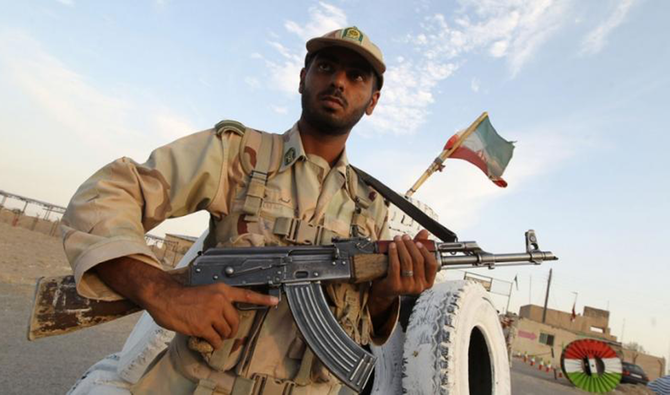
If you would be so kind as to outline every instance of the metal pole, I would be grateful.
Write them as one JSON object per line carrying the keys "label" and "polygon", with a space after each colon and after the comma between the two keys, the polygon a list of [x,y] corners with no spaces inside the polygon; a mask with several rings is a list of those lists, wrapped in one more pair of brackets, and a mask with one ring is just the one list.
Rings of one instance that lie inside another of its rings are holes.
{"label": "metal pole", "polygon": [[512,290],[514,283],[515,282],[511,282],[510,284],[510,288],[508,296],[508,300],[506,308],[505,313],[508,313],[509,311],[509,307],[511,299]]}
{"label": "metal pole", "polygon": [[550,269],[545,299],[544,308],[543,312],[542,323],[546,323],[546,317],[548,302],[549,297],[552,274],[553,269]]}

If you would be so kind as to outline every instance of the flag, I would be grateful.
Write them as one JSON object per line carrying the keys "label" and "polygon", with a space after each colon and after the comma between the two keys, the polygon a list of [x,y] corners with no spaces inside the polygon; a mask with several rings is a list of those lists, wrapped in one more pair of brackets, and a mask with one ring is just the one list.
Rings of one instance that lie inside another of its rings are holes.
{"label": "flag", "polygon": [[448,157],[465,160],[473,164],[482,170],[489,178],[493,182],[500,187],[507,187],[507,182],[501,178],[501,177],[511,158],[513,153],[514,147],[513,143],[506,140],[499,136],[491,124],[488,115],[486,115],[471,134],[464,136],[466,131],[461,131],[451,137],[443,149],[448,150],[457,145],[455,151]]}
{"label": "flag", "polygon": [[575,301],[572,308],[571,318],[571,322],[574,322],[576,319],[576,301]]}

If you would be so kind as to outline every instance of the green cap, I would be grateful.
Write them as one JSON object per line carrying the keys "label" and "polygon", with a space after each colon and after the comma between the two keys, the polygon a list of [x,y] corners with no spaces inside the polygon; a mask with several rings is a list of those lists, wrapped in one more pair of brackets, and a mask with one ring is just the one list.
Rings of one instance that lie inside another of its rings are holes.
{"label": "green cap", "polygon": [[383,82],[383,74],[386,69],[381,51],[375,44],[370,41],[369,37],[356,27],[354,26],[333,31],[328,33],[323,36],[311,39],[306,43],[307,53],[312,53],[327,47],[338,46],[352,50],[359,54],[368,61],[380,79],[380,87]]}

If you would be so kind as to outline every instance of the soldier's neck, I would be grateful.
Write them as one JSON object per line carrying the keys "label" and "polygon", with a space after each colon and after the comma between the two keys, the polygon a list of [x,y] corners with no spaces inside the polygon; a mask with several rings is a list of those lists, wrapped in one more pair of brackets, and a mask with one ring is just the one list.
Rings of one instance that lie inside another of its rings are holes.
{"label": "soldier's neck", "polygon": [[298,122],[298,126],[302,143],[306,154],[313,154],[319,156],[328,162],[331,167],[335,165],[345,147],[349,132],[342,135],[334,136],[325,134],[315,129],[301,118]]}

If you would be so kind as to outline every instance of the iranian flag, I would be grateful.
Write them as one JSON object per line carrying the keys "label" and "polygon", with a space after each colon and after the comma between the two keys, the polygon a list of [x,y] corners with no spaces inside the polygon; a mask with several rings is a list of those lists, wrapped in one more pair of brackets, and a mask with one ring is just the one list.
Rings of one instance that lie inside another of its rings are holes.
{"label": "iranian flag", "polygon": [[444,148],[445,151],[453,151],[447,158],[454,158],[466,160],[481,169],[489,178],[493,182],[500,187],[507,187],[507,182],[501,178],[504,171],[512,157],[514,147],[513,143],[502,138],[496,131],[491,124],[487,113],[484,113],[472,126],[465,130],[459,132],[450,138]]}

